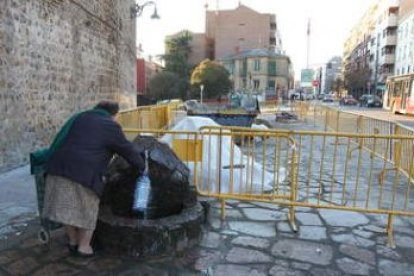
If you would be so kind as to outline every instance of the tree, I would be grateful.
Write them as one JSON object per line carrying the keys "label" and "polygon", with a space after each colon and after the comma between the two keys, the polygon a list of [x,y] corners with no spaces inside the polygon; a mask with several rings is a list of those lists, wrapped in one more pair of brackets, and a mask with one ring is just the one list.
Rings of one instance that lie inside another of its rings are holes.
{"label": "tree", "polygon": [[224,95],[228,93],[231,87],[231,82],[229,78],[229,72],[220,64],[216,62],[207,59],[203,61],[193,70],[191,78],[191,85],[199,87],[202,83],[204,86],[204,90],[203,92],[206,98],[215,98],[219,96]]}
{"label": "tree", "polygon": [[341,77],[337,77],[334,81],[333,83],[332,81],[331,89],[332,91],[336,91],[337,93],[341,93],[341,92],[344,88],[344,83]]}
{"label": "tree", "polygon": [[149,93],[151,97],[157,100],[163,100],[167,99],[180,98],[181,96],[179,88],[179,84],[180,80],[178,76],[174,73],[166,71],[164,71],[157,74],[150,80],[149,85],[150,91]]}
{"label": "tree", "polygon": [[167,54],[160,56],[165,62],[165,70],[171,72],[175,73],[179,78],[178,84],[182,98],[186,98],[186,91],[188,90],[189,86],[190,75],[193,65],[189,64],[188,60],[191,50],[190,41],[193,39],[188,31],[184,31],[180,36],[174,37],[167,40],[166,42]]}
{"label": "tree", "polygon": [[[350,91],[356,91],[357,94],[359,94],[359,91],[363,91],[366,87],[369,80],[370,73],[368,68],[359,68],[359,69],[351,71],[347,71],[345,75],[345,80],[346,88]],[[355,95],[358,96],[360,95]]]}

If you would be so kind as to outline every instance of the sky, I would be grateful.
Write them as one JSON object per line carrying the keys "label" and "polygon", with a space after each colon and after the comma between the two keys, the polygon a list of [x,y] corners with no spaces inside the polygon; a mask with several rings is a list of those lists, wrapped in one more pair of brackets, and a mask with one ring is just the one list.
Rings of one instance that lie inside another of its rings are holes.
{"label": "sky", "polygon": [[[156,56],[164,53],[164,39],[166,35],[170,35],[185,29],[195,32],[204,32],[205,26],[205,4],[208,3],[208,10],[215,10],[218,5],[219,10],[236,8],[241,3],[258,12],[275,14],[278,28],[282,38],[283,47],[286,53],[292,60],[296,76],[300,73],[301,69],[306,68],[307,52],[307,38],[306,34],[308,18],[311,23],[309,64],[311,68],[327,63],[332,56],[342,56],[343,50],[343,45],[351,30],[375,0],[241,0],[154,0],[160,16],[159,20],[150,19],[153,12],[153,6],[145,7],[143,13],[137,20],[137,45],[142,44],[142,56]],[[145,1],[137,1],[139,5]]]}

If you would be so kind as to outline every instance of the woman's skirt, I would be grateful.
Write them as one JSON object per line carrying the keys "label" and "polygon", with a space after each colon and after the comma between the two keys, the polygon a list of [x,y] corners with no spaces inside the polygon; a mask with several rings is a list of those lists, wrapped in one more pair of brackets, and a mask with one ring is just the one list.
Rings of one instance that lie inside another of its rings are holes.
{"label": "woman's skirt", "polygon": [[99,198],[93,191],[75,182],[63,177],[52,175],[48,175],[46,179],[46,186],[44,200],[44,205],[42,215],[44,218],[64,224],[73,226],[89,230],[95,230],[99,208]]}

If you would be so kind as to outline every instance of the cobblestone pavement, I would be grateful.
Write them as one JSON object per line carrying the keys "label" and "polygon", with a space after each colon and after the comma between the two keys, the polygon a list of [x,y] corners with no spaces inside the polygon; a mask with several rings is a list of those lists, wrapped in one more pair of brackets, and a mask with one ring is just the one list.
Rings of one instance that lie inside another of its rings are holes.
{"label": "cobblestone pavement", "polygon": [[[61,229],[53,231],[51,247],[49,249],[38,243],[36,234],[39,229],[39,223],[37,217],[37,206],[34,184],[26,166],[0,176],[2,192],[0,196],[0,275],[201,275],[356,275],[414,275],[414,220],[404,217],[395,217],[394,226],[397,249],[392,249],[386,246],[387,239],[383,231],[386,224],[386,216],[339,211],[307,208],[297,208],[297,217],[298,233],[292,232],[287,221],[287,208],[266,203],[246,202],[231,200],[226,201],[226,220],[220,220],[220,204],[213,200],[209,200],[208,214],[202,237],[198,245],[173,255],[166,255],[148,259],[134,259],[111,255],[110,252],[101,252],[95,257],[88,259],[82,259],[68,255],[66,241]],[[293,129],[315,128],[302,124],[282,126]]]}

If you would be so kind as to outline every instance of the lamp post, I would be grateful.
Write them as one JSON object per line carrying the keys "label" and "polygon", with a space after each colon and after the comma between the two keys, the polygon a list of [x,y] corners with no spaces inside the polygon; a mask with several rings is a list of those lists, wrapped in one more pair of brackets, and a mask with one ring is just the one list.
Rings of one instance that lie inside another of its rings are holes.
{"label": "lamp post", "polygon": [[144,8],[147,6],[152,5],[154,6],[154,11],[151,17],[151,19],[159,19],[160,17],[157,12],[157,10],[156,3],[153,1],[148,1],[141,5],[137,4],[132,5],[130,8],[130,15],[131,19],[137,18],[137,17],[141,16],[142,13]]}
{"label": "lamp post", "polygon": [[200,103],[202,106],[203,102],[203,94],[204,86],[202,83],[200,86]]}

